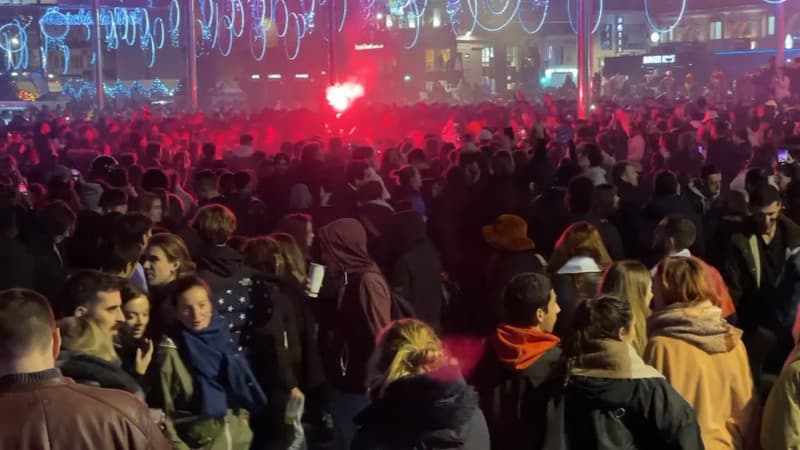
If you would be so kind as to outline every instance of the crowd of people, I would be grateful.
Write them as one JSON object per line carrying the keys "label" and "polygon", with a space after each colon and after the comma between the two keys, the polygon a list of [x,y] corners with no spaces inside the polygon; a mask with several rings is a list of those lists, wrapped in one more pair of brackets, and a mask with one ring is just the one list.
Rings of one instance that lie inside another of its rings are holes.
{"label": "crowd of people", "polygon": [[369,122],[346,117],[324,137],[288,137],[329,123],[291,125],[291,119],[310,114],[284,112],[243,117],[163,116],[146,112],[85,122],[44,114],[14,117],[0,136],[0,447],[82,449],[468,449],[789,449],[800,445],[800,417],[797,310],[800,281],[800,132],[792,110],[780,102],[730,106],[701,98],[691,101],[643,101],[627,107],[605,104],[581,121],[549,99],[540,105],[402,108],[394,118],[376,114]]}

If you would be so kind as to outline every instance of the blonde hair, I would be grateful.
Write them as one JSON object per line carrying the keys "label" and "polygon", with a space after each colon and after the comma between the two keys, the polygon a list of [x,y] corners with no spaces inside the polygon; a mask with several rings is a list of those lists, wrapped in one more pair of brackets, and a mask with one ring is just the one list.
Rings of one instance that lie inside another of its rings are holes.
{"label": "blonde hair", "polygon": [[87,318],[74,316],[61,319],[58,324],[62,339],[62,348],[69,351],[80,353],[96,357],[109,362],[117,362],[119,359],[115,349],[111,338],[104,333],[94,322]]}
{"label": "blonde hair", "polygon": [[606,271],[602,280],[598,295],[610,295],[627,301],[630,305],[634,320],[633,324],[635,335],[633,345],[637,352],[642,355],[647,342],[647,319],[650,313],[650,306],[647,301],[648,287],[651,282],[651,274],[644,265],[637,261],[629,260],[623,260],[612,264]]}
{"label": "blonde hair", "polygon": [[566,262],[572,258],[578,256],[585,256],[590,257],[603,269],[607,268],[612,262],[597,228],[590,223],[581,221],[571,225],[562,233],[557,242],[548,266],[548,270],[553,274],[563,267]]}
{"label": "blonde hair", "polygon": [[305,283],[307,277],[306,260],[294,237],[287,233],[274,233],[268,236],[275,240],[278,244],[281,256],[285,264],[284,270],[289,274],[296,278],[301,283]]}
{"label": "blonde hair", "polygon": [[710,300],[715,306],[719,304],[718,298],[707,282],[703,266],[693,258],[679,257],[667,257],[660,263],[654,282],[654,287],[663,306],[667,306],[677,303],[697,303]]}
{"label": "blonde hair", "polygon": [[445,351],[441,341],[432,328],[423,322],[412,319],[405,319],[392,322],[378,335],[377,344],[370,363],[370,394],[381,397],[389,385],[400,378],[427,373],[442,367],[446,360]]}

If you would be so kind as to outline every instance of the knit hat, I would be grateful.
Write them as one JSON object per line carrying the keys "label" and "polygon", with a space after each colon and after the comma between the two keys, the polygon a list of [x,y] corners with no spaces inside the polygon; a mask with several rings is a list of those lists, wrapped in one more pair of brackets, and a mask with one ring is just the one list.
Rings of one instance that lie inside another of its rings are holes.
{"label": "knit hat", "polygon": [[494,224],[482,227],[482,234],[486,242],[492,247],[498,250],[515,251],[529,251],[535,248],[534,242],[527,235],[527,230],[528,226],[526,221],[517,215],[505,214],[498,217]]}

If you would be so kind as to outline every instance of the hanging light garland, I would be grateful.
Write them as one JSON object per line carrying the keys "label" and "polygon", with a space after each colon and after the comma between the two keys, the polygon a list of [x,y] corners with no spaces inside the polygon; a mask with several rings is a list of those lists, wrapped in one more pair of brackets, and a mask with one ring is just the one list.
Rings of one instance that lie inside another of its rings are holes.
{"label": "hanging light garland", "polygon": [[666,28],[660,28],[655,23],[650,14],[649,7],[649,0],[643,0],[644,4],[645,16],[651,29],[656,32],[663,33],[668,33],[675,29],[678,25],[682,19],[685,13],[687,2],[687,0],[681,0],[681,5],[679,13],[677,17],[672,25]]}

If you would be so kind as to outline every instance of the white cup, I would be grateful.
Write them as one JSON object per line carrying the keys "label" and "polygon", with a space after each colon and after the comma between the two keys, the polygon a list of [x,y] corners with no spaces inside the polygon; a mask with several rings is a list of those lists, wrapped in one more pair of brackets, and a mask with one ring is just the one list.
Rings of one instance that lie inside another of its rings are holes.
{"label": "white cup", "polygon": [[306,285],[306,294],[310,297],[317,298],[325,275],[326,267],[322,265],[314,263],[309,263],[309,273]]}

